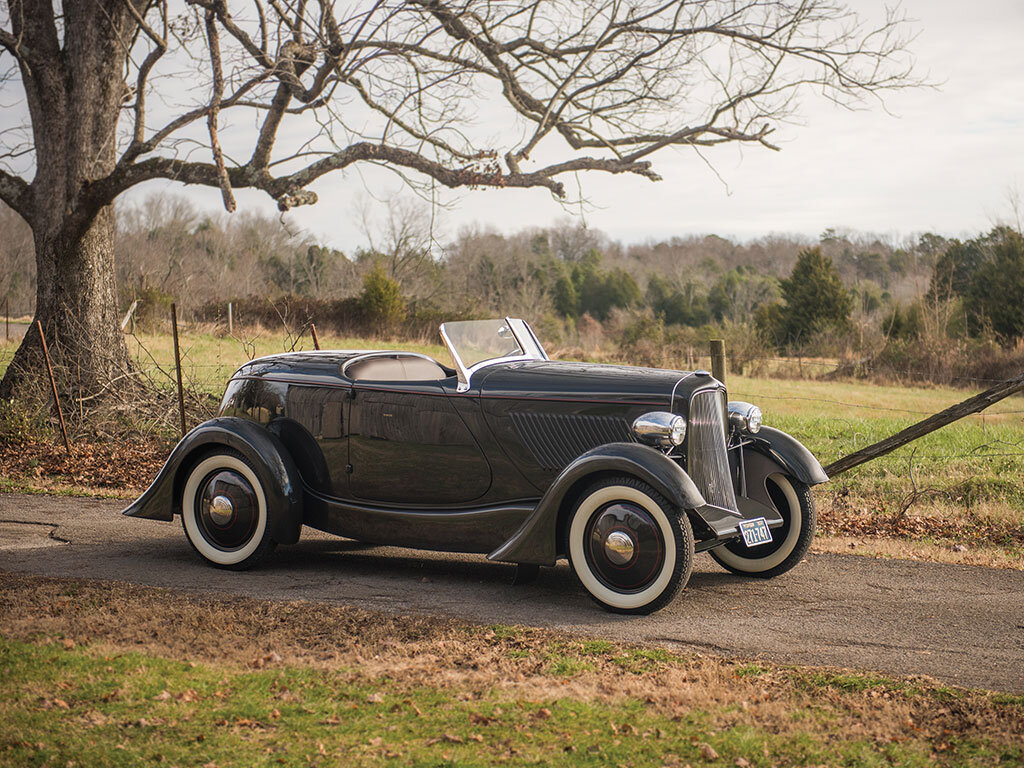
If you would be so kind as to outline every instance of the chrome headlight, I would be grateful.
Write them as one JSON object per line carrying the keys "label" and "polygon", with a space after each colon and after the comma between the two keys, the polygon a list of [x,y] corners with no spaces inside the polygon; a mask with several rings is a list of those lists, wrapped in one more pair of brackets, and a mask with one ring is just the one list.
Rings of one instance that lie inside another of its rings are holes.
{"label": "chrome headlight", "polygon": [[728,406],[729,424],[735,429],[753,434],[759,431],[763,422],[762,413],[759,407],[743,401],[729,401]]}
{"label": "chrome headlight", "polygon": [[686,421],[682,416],[666,412],[651,412],[639,416],[633,423],[632,428],[637,437],[641,442],[665,448],[669,448],[681,445],[685,438],[686,430]]}

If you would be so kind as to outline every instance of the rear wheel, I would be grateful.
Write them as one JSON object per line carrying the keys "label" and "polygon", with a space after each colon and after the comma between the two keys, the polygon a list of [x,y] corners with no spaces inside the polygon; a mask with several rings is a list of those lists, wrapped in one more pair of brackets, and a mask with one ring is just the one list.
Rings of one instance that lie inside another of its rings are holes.
{"label": "rear wheel", "polygon": [[806,554],[814,537],[816,525],[816,509],[810,489],[807,485],[789,476],[781,474],[771,474],[766,479],[766,487],[770,497],[784,520],[782,527],[771,530],[773,539],[771,543],[748,547],[739,539],[710,550],[711,555],[721,566],[734,573],[764,578],[770,578],[787,572],[800,562]]}
{"label": "rear wheel", "polygon": [[649,485],[635,478],[623,476],[599,481],[586,489],[581,496],[567,524],[565,549],[575,574],[596,602],[609,611],[628,614],[648,614],[669,603],[687,581],[691,572],[694,544],[691,526],[684,512],[676,509]]}
{"label": "rear wheel", "polygon": [[242,570],[254,567],[276,547],[269,534],[267,498],[264,485],[255,468],[237,452],[221,449],[205,456],[192,467],[185,481],[182,496],[182,523],[188,541],[199,556],[212,565],[227,569]]}

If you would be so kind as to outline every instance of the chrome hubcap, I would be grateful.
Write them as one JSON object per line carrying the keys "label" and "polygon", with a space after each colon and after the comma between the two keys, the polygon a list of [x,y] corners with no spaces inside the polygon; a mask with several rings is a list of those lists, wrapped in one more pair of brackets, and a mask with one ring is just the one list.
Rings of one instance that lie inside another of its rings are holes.
{"label": "chrome hubcap", "polygon": [[213,521],[219,525],[226,525],[231,519],[234,509],[232,502],[226,495],[216,495],[212,500],[208,502],[208,513]]}
{"label": "chrome hubcap", "polygon": [[200,532],[209,544],[224,551],[232,551],[245,546],[258,528],[261,514],[260,503],[253,485],[243,474],[233,469],[223,468],[209,473],[201,484],[195,502],[195,512]]}
{"label": "chrome hubcap", "polygon": [[633,539],[625,532],[618,530],[612,530],[606,537],[604,543],[605,554],[611,562],[617,565],[623,565],[629,562],[633,557],[635,546]]}
{"label": "chrome hubcap", "polygon": [[657,578],[665,563],[666,548],[659,526],[644,507],[631,501],[621,500],[604,505],[595,511],[587,523],[584,533],[585,551],[588,566],[597,579],[607,587],[621,593],[642,590]]}

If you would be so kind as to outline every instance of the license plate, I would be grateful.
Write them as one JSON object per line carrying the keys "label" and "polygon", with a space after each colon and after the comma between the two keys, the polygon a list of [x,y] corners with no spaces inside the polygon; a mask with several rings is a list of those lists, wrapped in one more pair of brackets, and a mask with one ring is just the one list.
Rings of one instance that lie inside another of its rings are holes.
{"label": "license plate", "polygon": [[761,517],[756,519],[744,520],[739,523],[740,530],[742,534],[744,542],[747,547],[754,547],[772,542],[772,535],[765,518]]}

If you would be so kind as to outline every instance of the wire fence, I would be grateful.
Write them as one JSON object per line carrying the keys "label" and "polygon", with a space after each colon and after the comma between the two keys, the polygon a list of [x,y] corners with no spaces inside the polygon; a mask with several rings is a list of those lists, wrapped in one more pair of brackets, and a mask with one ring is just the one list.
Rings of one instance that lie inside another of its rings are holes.
{"label": "wire fence", "polygon": [[[282,319],[281,327],[274,330],[262,328],[249,333],[236,322],[234,334],[220,338],[217,354],[225,356],[213,361],[208,360],[209,352],[194,338],[197,330],[203,335],[203,344],[209,344],[209,323],[182,323],[181,369],[190,404],[209,415],[211,399],[217,397],[222,386],[239,365],[256,356],[258,342],[262,353],[312,350],[314,345],[307,322],[293,329]],[[829,384],[819,376],[797,380],[785,377],[774,385],[779,392],[747,391],[745,386],[753,378],[739,376],[737,390],[729,390],[732,397],[764,403],[768,409],[771,403],[805,404],[819,420],[841,425],[849,432],[842,441],[850,448],[850,439],[858,447],[872,441],[858,428],[863,426],[864,419],[852,418],[845,411],[863,412],[865,419],[908,417],[893,425],[897,430],[903,422],[918,421],[962,399],[952,396],[933,411],[879,402],[877,389],[864,390],[865,400],[853,400],[798,392],[806,383]],[[131,341],[135,366],[147,372],[151,380],[168,387],[176,386],[173,358],[148,348],[155,335],[140,336],[129,329],[125,334]],[[1024,451],[1005,450],[1009,447],[1018,447],[1018,443],[991,440],[966,447],[958,446],[956,450],[916,452],[916,458],[968,461],[1024,456]],[[758,362],[819,369],[827,373],[838,371],[846,365],[854,365],[860,370],[870,370],[871,366],[833,361],[765,355],[744,358],[744,363]],[[1016,417],[1024,415],[1024,408],[1013,407],[1013,401],[1007,401],[1008,407],[988,409],[970,416],[970,423],[986,427],[996,420],[1017,427]],[[0,337],[0,369],[5,368],[12,359],[19,340]],[[802,433],[797,424],[791,433],[798,438],[821,441],[821,433]],[[710,364],[710,355],[690,355],[699,367],[706,359]],[[997,383],[997,379],[961,377],[976,383]],[[797,391],[784,393],[787,379]],[[922,372],[906,370],[907,378]]]}

